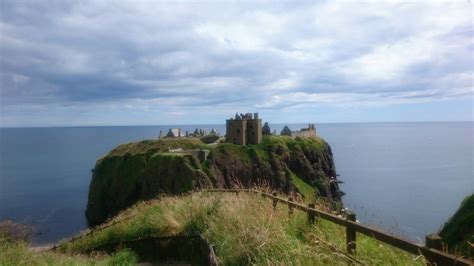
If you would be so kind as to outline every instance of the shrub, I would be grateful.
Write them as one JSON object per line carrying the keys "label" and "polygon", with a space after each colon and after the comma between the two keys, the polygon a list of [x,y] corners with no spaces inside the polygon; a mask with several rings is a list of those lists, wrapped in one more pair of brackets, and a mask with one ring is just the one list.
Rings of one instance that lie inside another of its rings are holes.
{"label": "shrub", "polygon": [[200,139],[202,142],[207,144],[216,142],[220,137],[219,136],[210,134],[211,135],[207,135],[200,138]]}
{"label": "shrub", "polygon": [[27,242],[30,240],[31,234],[32,231],[30,227],[24,225],[18,224],[16,224],[9,220],[5,220],[0,222],[0,236],[5,239],[9,241],[16,242],[22,241],[23,242]]}

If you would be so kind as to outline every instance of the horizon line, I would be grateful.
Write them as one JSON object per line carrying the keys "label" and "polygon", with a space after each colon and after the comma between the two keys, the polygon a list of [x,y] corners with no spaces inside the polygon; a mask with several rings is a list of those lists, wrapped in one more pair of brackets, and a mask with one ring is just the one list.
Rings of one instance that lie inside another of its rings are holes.
{"label": "horizon line", "polygon": [[[207,124],[203,123],[204,124],[148,124],[126,125],[66,125],[62,126],[58,125],[46,126],[16,126],[6,127],[0,126],[0,129],[10,129],[33,128],[79,128],[102,127],[146,127],[169,126],[221,126],[226,124],[224,123],[220,124],[212,123]],[[315,123],[316,125],[321,124],[365,124],[388,123],[473,123],[474,120],[452,120],[450,121],[372,121],[350,122],[331,122]],[[269,122],[270,125],[274,125],[283,124],[287,125],[298,124],[306,124],[312,122],[290,122],[292,123],[284,122],[277,122],[273,123]]]}

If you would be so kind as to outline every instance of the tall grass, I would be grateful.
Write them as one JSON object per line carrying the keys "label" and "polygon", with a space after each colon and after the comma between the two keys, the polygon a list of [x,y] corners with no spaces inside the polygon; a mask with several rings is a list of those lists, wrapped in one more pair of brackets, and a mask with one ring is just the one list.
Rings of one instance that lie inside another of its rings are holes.
{"label": "tall grass", "polygon": [[[220,263],[227,265],[258,264],[335,265],[344,265],[355,262],[345,253],[345,228],[320,219],[313,225],[308,224],[306,214],[298,211],[289,216],[287,207],[279,204],[274,211],[271,201],[255,194],[242,193],[238,195],[227,193],[209,193],[201,192],[182,197],[166,197],[136,204],[118,216],[126,216],[136,214],[135,218],[130,219],[71,243],[65,243],[58,248],[63,252],[68,253],[87,252],[110,241],[120,241],[149,236],[156,236],[202,234],[214,247]],[[373,265],[409,265],[424,264],[423,259],[382,244],[375,240],[358,234],[356,262]]]}
{"label": "tall grass", "polygon": [[28,248],[28,243],[24,241],[8,237],[7,234],[0,233],[0,265],[10,266],[13,265],[70,265],[135,265],[137,262],[137,258],[135,254],[128,250],[120,250],[113,255],[94,253],[86,255],[80,254],[66,254],[50,251],[34,252]]}

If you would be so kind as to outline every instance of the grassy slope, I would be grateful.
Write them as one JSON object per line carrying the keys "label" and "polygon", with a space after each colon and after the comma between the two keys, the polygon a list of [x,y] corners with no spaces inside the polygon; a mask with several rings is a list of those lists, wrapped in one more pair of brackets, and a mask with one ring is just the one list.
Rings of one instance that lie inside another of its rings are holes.
{"label": "grassy slope", "polygon": [[464,199],[459,208],[456,212],[444,226],[440,233],[444,240],[452,251],[456,251],[472,259],[474,258],[474,248],[467,242],[474,244],[474,193]]}
{"label": "grassy slope", "polygon": [[79,265],[133,265],[137,262],[137,258],[132,252],[125,250],[120,251],[112,255],[98,254],[88,256],[79,254],[64,254],[50,251],[36,252],[30,251],[26,243],[22,242],[14,242],[3,235],[0,235],[0,265]]}
{"label": "grassy slope", "polygon": [[[182,197],[169,197],[138,203],[118,215],[115,219],[122,219],[131,215],[135,217],[72,243],[60,245],[59,250],[66,253],[82,253],[108,242],[155,235],[163,236],[177,234],[189,234],[202,233],[207,240],[215,246],[215,250],[220,262],[226,265],[237,265],[253,263],[264,264],[282,263],[287,264],[303,264],[346,265],[348,261],[345,255],[345,229],[324,220],[319,220],[315,226],[308,225],[307,218],[303,213],[296,211],[290,220],[286,206],[280,205],[273,211],[270,201],[254,194],[242,193],[238,196],[228,193],[196,193]],[[401,265],[423,264],[423,260],[382,244],[362,235],[357,235],[357,259],[368,264]]]}

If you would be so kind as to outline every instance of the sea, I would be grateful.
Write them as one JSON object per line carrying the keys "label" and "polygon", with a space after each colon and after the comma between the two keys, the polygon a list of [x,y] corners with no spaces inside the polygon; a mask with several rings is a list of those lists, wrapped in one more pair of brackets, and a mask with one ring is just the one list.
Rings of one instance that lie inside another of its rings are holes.
{"label": "sea", "polygon": [[[350,123],[316,124],[317,133],[331,145],[339,178],[343,183],[340,188],[346,193],[343,199],[344,206],[357,214],[357,219],[362,223],[376,227],[416,242],[422,243],[426,234],[437,232],[458,207],[464,197],[474,192],[474,122],[413,122],[409,123]],[[169,128],[179,127],[190,132],[197,128],[209,130],[216,128],[221,134],[225,134],[225,125],[169,125],[163,126],[65,127],[37,128],[0,128],[0,220],[7,220],[29,225],[33,228],[32,244],[36,245],[51,244],[70,237],[87,228],[85,214],[88,192],[94,166],[97,159],[119,144],[141,140],[158,138],[160,130],[166,133]],[[285,124],[270,124],[271,129],[280,132]],[[287,124],[293,130],[304,128],[305,124]]]}

